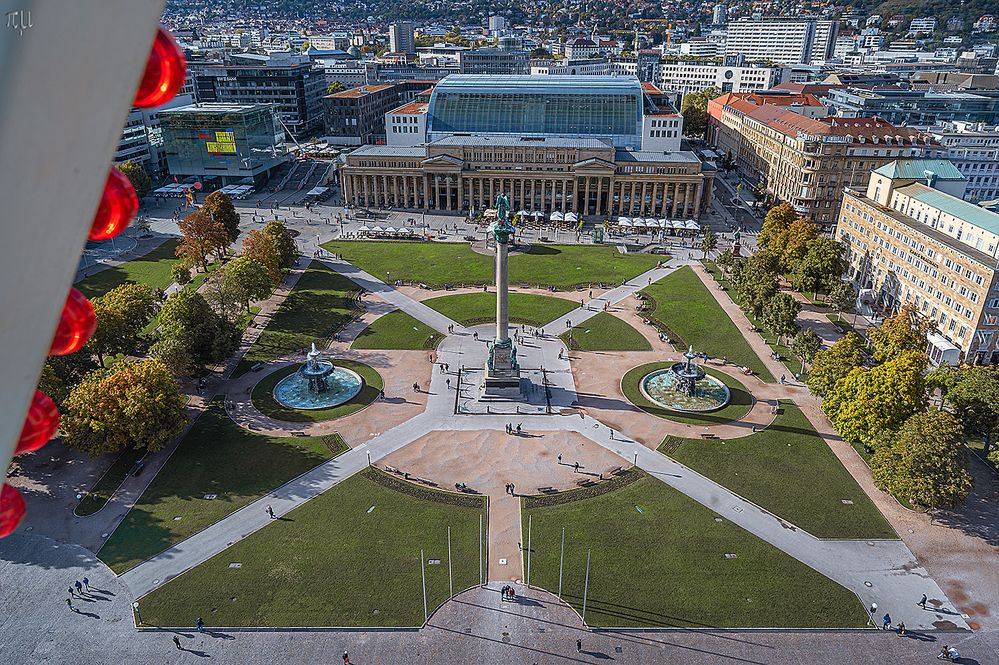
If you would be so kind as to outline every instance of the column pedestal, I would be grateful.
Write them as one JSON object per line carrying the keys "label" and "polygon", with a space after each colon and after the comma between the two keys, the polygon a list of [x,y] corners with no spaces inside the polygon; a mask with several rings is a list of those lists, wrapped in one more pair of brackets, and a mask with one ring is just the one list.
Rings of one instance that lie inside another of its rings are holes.
{"label": "column pedestal", "polygon": [[496,278],[497,292],[496,331],[495,340],[490,349],[485,369],[485,375],[482,387],[482,395],[483,399],[519,400],[522,396],[520,385],[520,369],[516,359],[516,350],[509,336],[508,305],[508,250],[507,243],[497,241],[496,246]]}

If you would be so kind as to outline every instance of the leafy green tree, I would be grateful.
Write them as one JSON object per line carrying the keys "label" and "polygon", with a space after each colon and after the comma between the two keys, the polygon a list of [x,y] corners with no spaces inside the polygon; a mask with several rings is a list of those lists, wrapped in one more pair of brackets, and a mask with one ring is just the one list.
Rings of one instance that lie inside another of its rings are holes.
{"label": "leafy green tree", "polygon": [[62,356],[51,356],[47,358],[43,366],[38,385],[38,389],[47,394],[60,406],[68,396],[71,390],[81,382],[87,374],[98,367],[88,346],[79,352]]}
{"label": "leafy green tree", "polygon": [[843,256],[844,248],[840,242],[827,238],[815,238],[808,242],[805,255],[796,266],[791,277],[791,282],[794,288],[802,292],[809,290],[816,294],[819,289],[827,292],[840,282],[842,274],[847,270],[847,263]]}
{"label": "leafy green tree", "polygon": [[283,275],[282,268],[282,258],[280,249],[273,233],[264,233],[263,231],[251,230],[243,241],[243,256],[250,258],[263,265],[271,279],[274,286],[280,284]]}
{"label": "leafy green tree", "polygon": [[149,349],[149,356],[158,360],[164,364],[174,377],[186,377],[194,373],[195,366],[185,341],[175,337],[164,337],[153,343]]}
{"label": "leafy green tree", "polygon": [[760,317],[766,305],[779,290],[778,281],[777,264],[773,254],[765,250],[760,250],[743,260],[739,261],[735,264],[738,268],[733,270],[733,283],[743,298],[743,307],[755,317]]}
{"label": "leafy green tree", "polygon": [[790,348],[795,355],[802,363],[801,371],[803,374],[806,363],[811,362],[821,349],[822,343],[821,339],[813,329],[809,328],[804,328],[799,331],[791,341]]}
{"label": "leafy green tree", "polygon": [[171,279],[178,284],[183,285],[190,283],[192,281],[192,277],[190,273],[190,266],[187,262],[183,261],[174,265],[171,270]]}
{"label": "leafy green tree", "polygon": [[710,87],[701,91],[687,94],[683,98],[681,106],[681,112],[684,122],[683,126],[684,134],[690,136],[704,136],[708,126],[708,117],[707,106],[709,101],[718,97],[722,93],[716,88]]}
{"label": "leafy green tree", "polygon": [[873,350],[873,355],[876,361],[884,362],[910,352],[925,352],[927,345],[926,335],[930,328],[931,324],[925,321],[911,305],[905,305],[893,316],[885,320],[881,325],[869,328],[867,332],[868,338]]}
{"label": "leafy green tree", "polygon": [[291,268],[295,263],[299,255],[297,244],[284,223],[276,221],[270,221],[262,228],[262,232],[273,237],[280,256],[280,264],[282,268]]}
{"label": "leafy green tree", "polygon": [[827,349],[818,351],[813,359],[807,383],[811,391],[817,395],[824,396],[833,390],[838,381],[844,378],[853,370],[861,367],[863,363],[865,342],[861,336],[854,332],[849,332]]}
{"label": "leafy green tree", "polygon": [[187,419],[184,412],[185,400],[172,376],[162,363],[154,359],[147,359],[133,363],[120,362],[110,369],[93,371],[78,387],[74,388],[64,403],[60,425],[67,445],[94,456],[117,452],[128,446],[154,451],[159,450],[185,427]]}
{"label": "leafy green tree", "polygon": [[758,246],[769,251],[777,257],[783,256],[787,242],[787,235],[792,224],[800,217],[790,203],[783,203],[770,209],[765,216],[763,225],[757,239]]}
{"label": "leafy green tree", "polygon": [[706,259],[709,253],[715,250],[718,244],[718,240],[714,233],[710,230],[706,230],[703,236],[700,244],[700,248],[702,251],[702,258]]}
{"label": "leafy green tree", "polygon": [[762,322],[767,329],[777,337],[777,341],[780,345],[784,337],[795,334],[798,330],[796,319],[802,306],[790,295],[786,293],[777,293],[768,300],[761,314]]}
{"label": "leafy green tree", "polygon": [[126,283],[118,286],[92,301],[97,321],[97,328],[87,346],[98,356],[102,364],[106,356],[121,353],[129,353],[134,350],[140,333],[156,313],[158,298],[156,292],[146,284]]}
{"label": "leafy green tree", "polygon": [[857,293],[853,286],[849,282],[843,281],[837,281],[829,291],[829,297],[830,301],[835,308],[840,319],[842,319],[843,313],[853,308],[857,298]]}
{"label": "leafy green tree", "polygon": [[140,201],[148,194],[152,187],[152,180],[141,165],[129,159],[116,167],[129,179]]}
{"label": "leafy green tree", "polygon": [[733,264],[735,257],[731,249],[726,249],[719,254],[715,262],[726,272],[730,269]]}
{"label": "leafy green tree", "polygon": [[342,91],[346,89],[346,86],[340,81],[337,80],[330,83],[327,87],[326,93],[329,95],[335,94]]}
{"label": "leafy green tree", "polygon": [[946,399],[952,407],[954,414],[960,421],[966,431],[982,438],[985,446],[984,453],[989,456],[994,441],[999,433],[999,366],[970,366],[960,368],[949,373],[954,382],[946,391]]}
{"label": "leafy green tree", "polygon": [[883,431],[898,428],[910,416],[924,408],[926,400],[923,375],[926,364],[926,356],[916,352],[907,352],[871,369],[854,368],[827,393],[822,408],[844,440],[872,445]]}
{"label": "leafy green tree", "polygon": [[953,506],[963,503],[973,487],[973,479],[968,471],[963,429],[957,418],[948,412],[935,410],[911,415],[897,431],[889,430],[880,438],[870,462],[873,478],[877,487],[910,501],[914,505],[932,508]]}
{"label": "leafy green tree", "polygon": [[239,332],[232,323],[215,312],[201,294],[191,289],[184,289],[171,295],[164,304],[160,314],[160,323],[154,336],[157,344],[167,340],[178,340],[187,351],[193,365],[199,368],[220,363],[234,351],[239,342]]}
{"label": "leafy green tree", "polygon": [[220,223],[225,228],[228,244],[234,243],[240,234],[239,224],[240,216],[233,204],[231,197],[220,191],[216,191],[207,196],[201,210],[206,212],[214,221]]}
{"label": "leafy green tree", "polygon": [[800,216],[792,222],[787,231],[783,240],[784,249],[780,257],[781,271],[786,274],[792,273],[798,268],[807,254],[809,245],[818,237],[818,227],[810,220]]}
{"label": "leafy green tree", "polygon": [[273,286],[266,269],[260,263],[249,257],[241,256],[229,262],[219,273],[218,280],[238,295],[246,312],[250,312],[250,301],[268,297],[272,290]]}

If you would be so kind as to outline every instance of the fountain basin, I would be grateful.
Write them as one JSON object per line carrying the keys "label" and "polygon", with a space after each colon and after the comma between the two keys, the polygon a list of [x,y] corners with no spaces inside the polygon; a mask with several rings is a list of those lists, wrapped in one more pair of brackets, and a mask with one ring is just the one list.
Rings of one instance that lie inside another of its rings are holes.
{"label": "fountain basin", "polygon": [[639,383],[640,391],[646,399],[666,409],[681,412],[708,412],[720,409],[727,405],[731,398],[730,390],[722,381],[707,373],[695,382],[694,395],[687,395],[679,389],[679,378],[672,368],[665,368],[648,373]]}
{"label": "fountain basin", "polygon": [[[364,385],[363,377],[351,370],[337,366],[331,372],[325,373],[326,389],[320,392],[310,391],[308,375],[300,371],[295,372],[281,379],[275,386],[272,393],[274,399],[283,406],[293,409],[306,410],[331,408],[346,403],[359,394]],[[321,365],[330,363],[320,362]]]}

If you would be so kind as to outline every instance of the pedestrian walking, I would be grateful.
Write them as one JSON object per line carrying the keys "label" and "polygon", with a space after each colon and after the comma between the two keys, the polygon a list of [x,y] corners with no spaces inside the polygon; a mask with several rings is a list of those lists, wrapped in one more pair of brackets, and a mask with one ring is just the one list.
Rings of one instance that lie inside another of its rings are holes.
{"label": "pedestrian walking", "polygon": [[72,603],[72,599],[70,598],[66,598],[67,605],[70,610],[73,611],[74,609]]}
{"label": "pedestrian walking", "polygon": [[85,576],[82,581],[84,586],[89,593],[89,579]]}
{"label": "pedestrian walking", "polygon": [[573,465],[574,469],[574,473],[577,473],[579,468],[579,464],[577,460]]}
{"label": "pedestrian walking", "polygon": [[577,639],[576,643],[577,653],[581,652],[582,650],[582,644],[580,639]]}
{"label": "pedestrian walking", "polygon": [[522,431],[522,426],[519,422],[516,427],[516,431],[517,435],[520,435]]}
{"label": "pedestrian walking", "polygon": [[83,587],[82,583],[78,580],[74,582],[74,585],[78,594],[82,596],[82,591]]}
{"label": "pedestrian walking", "polygon": [[515,485],[514,483],[510,483],[509,487],[511,496],[515,496]]}
{"label": "pedestrian walking", "polygon": [[440,373],[443,374],[445,373],[445,368],[443,363],[439,365]]}
{"label": "pedestrian walking", "polygon": [[926,609],[927,599],[927,595],[924,593],[921,598],[917,605],[921,607],[921,608],[925,610]]}
{"label": "pedestrian walking", "polygon": [[891,625],[891,619],[890,614],[886,612],[883,617],[882,624],[883,630],[889,630]]}
{"label": "pedestrian walking", "polygon": [[199,633],[203,633],[204,631],[204,625],[203,621],[201,617],[198,617],[196,621],[196,629]]}
{"label": "pedestrian walking", "polygon": [[75,592],[72,586],[68,590],[69,593],[71,597],[75,597]]}
{"label": "pedestrian walking", "polygon": [[267,514],[268,514],[270,519],[275,519],[275,515],[273,510],[271,506],[269,504],[266,509]]}
{"label": "pedestrian walking", "polygon": [[446,381],[446,385],[448,389],[450,389],[451,381],[449,377]]}
{"label": "pedestrian walking", "polygon": [[899,637],[904,636],[906,630],[904,622],[900,621],[897,626],[897,633]]}
{"label": "pedestrian walking", "polygon": [[876,614],[878,608],[877,603],[872,603],[869,609],[869,611],[872,616]]}
{"label": "pedestrian walking", "polygon": [[347,651],[345,650],[343,654],[343,661],[344,665],[349,665],[350,661],[349,660],[349,655]]}
{"label": "pedestrian walking", "polygon": [[177,650],[183,650],[183,646],[182,648],[178,635],[174,635],[172,639],[175,646]]}
{"label": "pedestrian walking", "polygon": [[785,385],[786,381],[786,377],[785,375],[781,375],[780,379],[780,383],[781,385]]}
{"label": "pedestrian walking", "polygon": [[557,459],[558,464],[562,465],[562,454],[558,454]]}
{"label": "pedestrian walking", "polygon": [[610,439],[613,440],[614,438],[614,431],[613,429],[609,427]]}

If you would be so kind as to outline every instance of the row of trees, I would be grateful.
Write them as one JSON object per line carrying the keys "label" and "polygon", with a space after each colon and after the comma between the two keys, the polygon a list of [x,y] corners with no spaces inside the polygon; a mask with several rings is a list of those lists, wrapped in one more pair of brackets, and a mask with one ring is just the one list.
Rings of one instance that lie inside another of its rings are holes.
{"label": "row of trees", "polygon": [[[986,453],[999,463],[999,455],[989,449],[999,429],[999,369],[990,367],[946,367],[927,372],[926,335],[931,326],[910,307],[904,307],[898,314],[869,329],[867,341],[852,331],[815,357],[808,381],[811,390],[824,398],[822,408],[844,440],[862,445],[873,454],[870,460],[874,480],[879,487],[920,506],[937,507],[962,503],[972,488],[972,479],[966,465],[965,435],[979,436],[986,441]],[[942,400],[932,408],[930,395],[941,394]]]}

